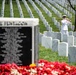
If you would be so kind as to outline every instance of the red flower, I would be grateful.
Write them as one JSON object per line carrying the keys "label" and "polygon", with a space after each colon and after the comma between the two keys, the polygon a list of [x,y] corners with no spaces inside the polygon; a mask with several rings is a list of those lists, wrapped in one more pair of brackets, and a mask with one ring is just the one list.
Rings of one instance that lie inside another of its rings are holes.
{"label": "red flower", "polygon": [[1,64],[0,67],[0,75],[12,75],[16,74],[27,75],[76,75],[76,67],[74,66],[70,66],[67,64],[63,62],[62,63],[58,62],[49,62],[46,60],[41,59],[40,61],[39,59],[38,66],[34,65],[36,64],[33,64],[25,66],[17,66],[15,63],[9,64],[10,63],[6,64]]}

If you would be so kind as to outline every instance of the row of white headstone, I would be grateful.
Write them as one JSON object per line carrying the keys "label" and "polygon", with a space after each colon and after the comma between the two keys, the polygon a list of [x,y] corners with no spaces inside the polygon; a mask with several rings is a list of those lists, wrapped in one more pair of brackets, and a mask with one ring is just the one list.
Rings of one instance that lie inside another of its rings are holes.
{"label": "row of white headstone", "polygon": [[65,14],[70,18],[72,18],[72,14],[67,10],[61,6],[56,2],[51,0],[48,0],[48,2],[50,2],[52,4],[58,9],[63,12],[65,13],[63,14]]}
{"label": "row of white headstone", "polygon": [[[20,15],[20,17],[24,18],[22,17],[24,17],[23,13],[19,0],[16,0],[16,1]],[[28,5],[27,4],[26,0],[22,0],[27,9],[28,13],[29,13],[30,17],[34,18],[34,17]],[[10,17],[14,17],[13,7],[12,0],[10,0]],[[3,0],[2,3],[1,13],[1,17],[4,17],[4,13],[5,5],[5,0]]]}
{"label": "row of white headstone", "polygon": [[10,17],[14,17],[13,7],[12,0],[10,0]]}
{"label": "row of white headstone", "polygon": [[42,13],[36,5],[32,0],[29,0],[29,1],[32,5],[34,9],[35,9],[39,16],[46,28],[46,30],[47,30],[51,31],[52,29],[45,18]]}
{"label": "row of white headstone", "polygon": [[[75,14],[75,11],[70,7],[68,2],[66,1],[68,0],[53,0],[61,6],[65,8]],[[74,3],[76,3],[75,1]],[[73,3],[73,0],[72,1]]]}
{"label": "row of white headstone", "polygon": [[[20,15],[20,17],[24,17],[23,14],[22,9],[20,5],[19,0],[16,0],[16,1]],[[5,0],[3,0],[2,3],[1,13],[1,17],[4,17],[4,13],[5,5]],[[13,9],[12,0],[10,0],[10,17],[14,17]]]}
{"label": "row of white headstone", "polygon": [[[35,3],[32,1],[33,4],[34,4],[33,7],[35,8],[40,17],[44,24],[47,30],[52,30],[52,29],[46,20],[45,17],[42,15],[42,12],[38,9],[38,7],[35,5]],[[27,3],[26,0],[22,0],[26,8],[27,8],[27,10],[29,13],[30,14],[30,17],[34,18],[34,16],[33,16],[32,11],[30,9]],[[52,20],[58,29],[60,30],[60,23],[56,20],[56,18],[55,19],[52,17]],[[23,14],[22,9],[21,9],[20,3],[19,3],[19,0],[16,0],[18,8],[19,10],[21,17],[23,17],[22,13]],[[14,13],[13,13],[13,5],[12,5],[12,0],[10,0],[10,13],[11,15],[10,16],[13,17],[14,15],[13,15]],[[36,0],[36,2],[38,2],[39,4],[41,4],[42,7],[45,8],[44,5],[40,1]],[[43,0],[47,5],[51,5],[47,2],[45,0]],[[69,26],[69,27],[72,27],[72,30],[75,27]],[[46,8],[47,9],[47,8]],[[44,9],[45,10],[45,9]],[[51,15],[52,16],[52,15]]]}
{"label": "row of white headstone", "polygon": [[47,1],[46,0],[42,0],[42,4],[43,3],[51,9],[57,16],[61,18],[62,17],[62,13],[59,11]]}
{"label": "row of white headstone", "polygon": [[40,33],[39,38],[39,43],[43,46],[48,49],[50,49],[59,53],[57,54],[60,56],[64,56],[69,58],[69,62],[76,62],[76,53],[75,55],[76,51],[76,32],[71,32],[73,31],[69,32],[69,35],[65,35],[61,36],[63,35],[59,32],[55,32],[51,31],[53,32],[48,31],[44,31],[43,35],[42,33]]}
{"label": "row of white headstone", "polygon": [[52,17],[52,13],[42,4],[39,0],[35,0],[35,1],[45,12],[49,17]]}
{"label": "row of white headstone", "polygon": [[[47,30],[52,30],[52,29],[48,23],[45,18],[42,14],[42,13],[38,8],[33,1],[31,1],[34,5],[33,6],[36,10],[44,24]],[[22,0],[30,15],[30,17],[34,18],[34,17],[26,1],[27,0]],[[55,19],[57,18],[52,17],[52,21],[55,23],[53,24],[57,26],[56,27],[60,30],[60,23]],[[18,8],[19,8],[19,11],[21,15],[22,18],[23,16],[22,15],[23,13],[20,5],[19,0],[16,0]],[[12,0],[10,0],[10,11],[11,17],[15,16],[13,15],[13,11]],[[42,5],[43,8],[45,8],[44,5],[39,1],[37,0],[35,1]],[[49,5],[50,5],[47,1],[43,0],[42,2],[46,4]],[[70,25],[69,27],[73,30],[74,30],[74,26]],[[3,2],[4,4],[4,1]],[[43,1],[44,1],[45,2],[43,2]],[[51,14],[51,16],[52,16],[52,15]]]}
{"label": "row of white headstone", "polygon": [[[53,20],[55,24],[57,27],[57,29],[58,27],[60,31],[60,22],[57,21],[56,18]],[[73,26],[71,22],[69,25],[69,29],[70,27],[73,31],[74,29],[74,24]],[[48,3],[44,0],[41,0],[45,2],[47,3],[45,3],[48,7],[51,5]],[[71,16],[70,19],[72,16],[71,12],[68,16]],[[63,10],[68,11],[66,9]],[[56,5],[55,3],[54,5]],[[60,14],[59,13],[59,15],[60,15]],[[52,16],[52,18],[53,18],[53,17]],[[48,5],[49,5],[49,6],[48,6]]]}
{"label": "row of white headstone", "polygon": [[1,15],[1,17],[4,17],[4,13],[5,5],[5,0],[3,0],[2,3]]}
{"label": "row of white headstone", "polygon": [[[60,26],[60,23],[56,19],[55,17],[52,17],[52,21],[54,22],[54,25],[56,25],[57,28],[59,29],[59,31],[61,26]],[[42,9],[46,11],[48,10],[45,10],[45,8],[47,9],[39,0],[35,0],[36,3],[38,3],[41,6]],[[40,4],[41,4],[41,5]]]}
{"label": "row of white headstone", "polygon": [[29,6],[30,5],[28,5],[26,0],[22,0],[22,1],[24,4],[24,5],[28,12],[31,18],[34,18],[34,15],[33,15],[31,10]]}
{"label": "row of white headstone", "polygon": [[[53,19],[55,17],[52,17],[52,21],[54,22],[54,26],[55,24],[56,26],[60,31],[60,26],[61,28],[60,23],[55,19],[57,18]],[[42,5],[42,7],[41,5],[42,9],[46,10],[44,8],[46,7],[43,5],[42,4],[40,1],[36,0],[37,3]],[[43,22],[44,22],[44,21],[43,20]],[[49,29],[48,28],[48,30],[49,30]]]}
{"label": "row of white headstone", "polygon": [[[61,26],[60,25],[60,21],[59,23],[55,17],[52,17],[52,21],[55,23],[53,24],[57,26],[56,27],[60,30]],[[48,7],[52,7],[53,9],[53,7],[50,3],[45,0],[42,0],[42,3],[46,4]],[[74,26],[71,24],[73,23],[69,24],[69,29],[70,27],[73,31],[74,30]],[[59,14],[60,17],[63,16]],[[57,15],[58,15],[58,14],[57,13]]]}
{"label": "row of white headstone", "polygon": [[[42,13],[38,8],[33,1],[31,1],[31,5],[32,3],[34,8],[35,9],[43,22],[47,30],[52,30],[52,28],[50,28],[50,26],[46,20]],[[55,23],[53,24],[57,26],[56,27],[60,30],[61,27],[60,22],[57,21],[55,17],[52,17],[52,21]],[[70,27],[73,31],[74,30],[74,26],[71,24],[69,24],[69,29]],[[37,0],[35,1],[39,4],[41,4],[41,2]],[[44,5],[41,7],[44,8]],[[47,4],[47,1],[46,4],[48,5],[50,4]]]}
{"label": "row of white headstone", "polygon": [[[60,21],[59,23],[55,17],[52,17],[52,21],[53,21],[55,26],[60,30],[61,26],[60,25]],[[50,9],[50,6],[53,7],[51,4],[44,0],[42,0],[42,3],[46,4]],[[61,17],[60,13],[59,16]]]}
{"label": "row of white headstone", "polygon": [[60,30],[61,28],[60,22],[57,21],[56,17],[52,17],[52,21],[53,21],[55,26]]}
{"label": "row of white headstone", "polygon": [[19,0],[16,0],[16,1],[18,8],[21,19],[22,18],[24,17],[23,13]]}

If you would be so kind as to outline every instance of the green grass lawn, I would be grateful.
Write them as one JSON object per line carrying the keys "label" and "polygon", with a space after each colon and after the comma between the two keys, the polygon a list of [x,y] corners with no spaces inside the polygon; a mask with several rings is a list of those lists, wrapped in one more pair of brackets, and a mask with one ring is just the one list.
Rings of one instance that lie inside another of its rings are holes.
{"label": "green grass lawn", "polygon": [[66,62],[67,64],[76,66],[76,63],[69,63],[68,61],[68,57],[63,56],[59,56],[58,53],[59,52],[56,52],[50,49],[44,49],[46,48],[40,45],[39,48],[39,59],[42,59],[54,62],[56,61],[61,62]]}
{"label": "green grass lawn", "polygon": [[[54,61],[65,62],[71,65],[76,65],[76,63],[69,63],[68,61],[68,57],[66,57],[58,56],[58,53],[53,51],[50,49],[46,49],[40,45],[39,46],[39,59],[44,59],[50,61]],[[45,32],[46,30],[46,29],[44,25],[36,11],[34,9],[32,5],[27,1],[28,4],[35,18],[39,18],[39,29],[41,30],[39,30],[42,34],[44,30]],[[58,29],[54,26],[52,21],[50,17],[45,13],[39,5],[35,3],[37,6],[41,11],[47,20],[50,25],[53,29],[53,31],[58,31]],[[19,13],[16,2],[14,0],[13,5],[14,17],[20,17],[19,14]],[[24,4],[21,2],[20,2],[24,15],[25,18],[30,18],[30,16],[25,7],[24,8]],[[5,14],[4,12],[5,17],[10,17],[10,12],[9,8],[10,8],[9,4],[6,4],[5,7]],[[50,11],[51,12],[53,13],[53,17],[54,15],[59,21],[60,19],[61,18],[57,18],[59,17],[55,15],[53,11],[52,11],[47,7]],[[1,10],[1,3],[0,5],[0,12]],[[72,18],[72,22],[74,22],[74,19],[73,19]],[[74,15],[73,17],[74,18]]]}
{"label": "green grass lawn", "polygon": [[[40,59],[44,59],[50,61],[54,61],[65,62],[69,62],[67,60],[69,59],[66,57],[58,56],[58,52],[56,52],[50,49],[45,49],[44,47],[40,46],[39,55],[40,53],[39,57]],[[64,59],[64,60],[63,61],[63,59]]]}

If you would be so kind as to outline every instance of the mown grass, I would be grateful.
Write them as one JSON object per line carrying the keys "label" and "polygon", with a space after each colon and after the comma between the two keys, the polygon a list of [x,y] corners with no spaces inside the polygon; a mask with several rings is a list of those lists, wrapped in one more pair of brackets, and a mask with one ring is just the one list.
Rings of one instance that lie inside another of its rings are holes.
{"label": "mown grass", "polygon": [[5,17],[10,17],[10,5],[9,4],[5,4],[4,16]]}
{"label": "mown grass", "polygon": [[[54,61],[65,62],[69,62],[67,60],[69,59],[67,57],[63,57],[58,55],[58,52],[56,52],[50,49],[45,49],[45,47],[41,46],[40,47],[39,54],[39,58],[42,59],[44,59],[50,61]],[[63,59],[64,59],[64,60],[63,61]]]}
{"label": "mown grass", "polygon": [[20,17],[17,5],[15,1],[13,3],[13,7],[14,17]]}
{"label": "mown grass", "polygon": [[1,15],[1,10],[2,4],[2,0],[0,0],[0,17]]}
{"label": "mown grass", "polygon": [[30,18],[30,16],[26,8],[25,7],[23,2],[20,2],[21,7],[24,15],[24,17],[29,18]]}
{"label": "mown grass", "polygon": [[[39,46],[39,59],[44,59],[50,61],[54,62],[53,61],[65,62],[71,65],[76,65],[76,63],[69,63],[68,61],[68,57],[59,56],[58,53],[59,52],[55,52],[50,49],[47,49],[43,47],[40,45]],[[28,4],[35,18],[39,18],[39,28],[41,33],[44,33],[42,32],[47,30],[46,29],[44,25],[36,11],[34,9],[32,5],[27,1]],[[54,26],[52,21],[50,17],[46,14],[38,4],[36,4],[37,6],[41,11],[49,23],[50,25],[53,29],[53,31],[58,31],[58,29]],[[15,1],[13,3],[14,17],[20,17],[17,5]],[[24,4],[21,2],[20,2],[23,12],[25,18],[30,18],[30,16],[25,7],[24,8]],[[10,8],[9,4],[4,5],[6,6],[5,9],[5,17],[10,17],[10,13],[9,6]],[[46,7],[51,11],[53,15],[53,18],[55,16],[59,21],[60,19],[61,18],[57,18],[59,17],[55,14],[54,13],[52,10],[49,9],[51,8]],[[1,6],[1,3],[0,5]],[[1,10],[1,7],[0,8]],[[74,20],[73,19],[73,21],[74,21]]]}
{"label": "mown grass", "polygon": [[52,62],[56,62],[56,61],[60,62],[64,62],[70,65],[75,66],[76,66],[76,63],[71,63],[68,61],[68,57],[63,56],[59,56],[58,53],[59,52],[56,52],[50,49],[46,49],[46,48],[40,45],[39,48],[39,59],[42,59],[47,60]]}

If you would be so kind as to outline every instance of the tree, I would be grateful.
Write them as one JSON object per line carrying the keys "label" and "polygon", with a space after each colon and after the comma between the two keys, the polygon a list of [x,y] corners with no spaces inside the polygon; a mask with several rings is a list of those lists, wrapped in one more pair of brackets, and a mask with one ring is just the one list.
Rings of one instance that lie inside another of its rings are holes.
{"label": "tree", "polygon": [[70,6],[75,12],[75,24],[74,31],[76,31],[76,6],[71,3],[71,0],[66,0],[69,2]]}

